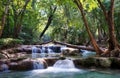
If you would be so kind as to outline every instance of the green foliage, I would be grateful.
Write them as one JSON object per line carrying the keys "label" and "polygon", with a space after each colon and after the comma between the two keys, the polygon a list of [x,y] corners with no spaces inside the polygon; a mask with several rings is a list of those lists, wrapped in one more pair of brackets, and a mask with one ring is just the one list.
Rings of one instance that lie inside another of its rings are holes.
{"label": "green foliage", "polygon": [[[90,40],[89,39],[89,38],[83,23],[81,15],[77,7],[74,3],[73,0],[31,0],[29,4],[28,4],[24,14],[23,19],[21,23],[22,27],[20,29],[21,31],[19,35],[19,39],[22,39],[24,42],[24,44],[30,44],[39,42],[39,36],[45,26],[49,16],[51,13],[51,9],[57,6],[56,12],[54,13],[53,20],[50,26],[43,37],[44,40],[50,40],[50,39],[54,40],[65,41],[69,43],[76,44],[83,44]],[[94,35],[94,36],[96,39],[97,40],[99,36],[98,34],[98,30],[100,27],[102,32],[101,34],[103,35],[108,33],[108,31],[105,19],[104,20],[104,16],[101,10],[98,6],[97,0],[80,0],[82,3],[84,8],[84,12],[91,30]],[[19,18],[21,17],[15,17],[15,13],[17,16],[21,10],[22,12],[23,5],[24,7],[25,0],[12,0],[9,6],[9,12],[7,16],[7,20],[5,26],[2,37],[5,38],[13,37],[15,24],[20,21]],[[120,35],[119,31],[120,27],[120,21],[119,23],[120,17],[120,5],[119,0],[115,0],[115,27],[117,35],[117,38],[120,39]],[[3,15],[5,5],[7,1],[8,0],[0,0],[0,22],[1,24],[2,13]],[[111,0],[102,0],[102,2],[105,6],[107,10],[109,7],[109,1]],[[14,20],[17,18],[18,18],[18,20]],[[106,37],[107,35],[103,36]]]}
{"label": "green foliage", "polygon": [[5,48],[3,47],[7,48],[5,47],[11,47],[15,46],[19,44],[22,44],[23,42],[23,40],[10,38],[4,38],[0,39],[0,48]]}

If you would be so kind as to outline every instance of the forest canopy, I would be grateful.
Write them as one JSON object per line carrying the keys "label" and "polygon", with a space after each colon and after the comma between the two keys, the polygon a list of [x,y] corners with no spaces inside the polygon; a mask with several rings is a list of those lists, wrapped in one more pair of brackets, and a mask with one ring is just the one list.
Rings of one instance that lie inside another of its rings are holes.
{"label": "forest canopy", "polygon": [[[120,52],[119,49],[120,47],[118,43],[120,42],[120,30],[119,32],[120,26],[120,21],[119,23],[120,17],[120,0],[0,0],[0,38],[11,38],[20,39],[25,44],[34,44],[52,40],[65,42],[67,43],[81,45],[92,45],[95,49],[96,52],[101,55],[102,54],[106,54],[112,51],[116,51]],[[107,52],[103,51],[99,48],[99,44],[103,47],[108,47],[108,48]]]}

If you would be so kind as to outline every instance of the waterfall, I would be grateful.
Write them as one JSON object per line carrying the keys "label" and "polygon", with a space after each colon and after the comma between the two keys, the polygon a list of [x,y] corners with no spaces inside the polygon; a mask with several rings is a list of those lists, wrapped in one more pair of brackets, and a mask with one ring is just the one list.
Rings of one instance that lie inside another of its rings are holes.
{"label": "waterfall", "polygon": [[32,58],[37,58],[37,51],[38,51],[37,47],[33,46],[32,49]]}
{"label": "waterfall", "polygon": [[44,69],[44,64],[41,62],[33,61],[33,69]]}
{"label": "waterfall", "polygon": [[66,46],[61,46],[61,49],[60,47],[61,52],[67,48]]}
{"label": "waterfall", "polygon": [[[85,70],[75,68],[75,66],[72,60],[66,59],[64,60],[59,60],[52,66],[46,68],[46,69],[42,70],[35,70],[35,72],[37,72],[41,73],[39,72],[44,73],[42,72],[49,73],[54,73],[67,72],[79,72],[83,73],[87,71],[83,71]],[[42,68],[43,69],[44,67],[44,65],[43,64],[34,62],[35,66],[34,64],[34,69],[39,69],[37,68],[41,69]]]}
{"label": "waterfall", "polygon": [[48,57],[50,57],[54,55],[55,54],[51,48],[50,47],[49,45],[47,49],[48,53]]}
{"label": "waterfall", "polygon": [[64,60],[58,60],[53,66],[53,67],[60,68],[75,68],[75,66],[72,60],[66,59]]}
{"label": "waterfall", "polygon": [[41,57],[45,57],[46,53],[45,55],[45,47],[42,46],[41,51],[41,55],[40,53]]}
{"label": "waterfall", "polygon": [[49,46],[47,50],[48,52],[48,54],[54,53],[53,52],[52,48],[51,50]]}

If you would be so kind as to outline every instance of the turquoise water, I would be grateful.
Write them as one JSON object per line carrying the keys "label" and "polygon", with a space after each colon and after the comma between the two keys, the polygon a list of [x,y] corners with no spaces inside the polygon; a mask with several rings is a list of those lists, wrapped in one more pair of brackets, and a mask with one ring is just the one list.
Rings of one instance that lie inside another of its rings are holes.
{"label": "turquoise water", "polygon": [[0,78],[120,78],[120,76],[119,72],[111,71],[103,71],[101,72],[97,71],[99,72],[85,70],[75,69],[72,70],[71,68],[71,70],[67,69],[59,69],[47,68],[49,69],[42,70],[38,70],[26,71],[18,72],[14,72],[4,73],[6,72],[0,73]]}

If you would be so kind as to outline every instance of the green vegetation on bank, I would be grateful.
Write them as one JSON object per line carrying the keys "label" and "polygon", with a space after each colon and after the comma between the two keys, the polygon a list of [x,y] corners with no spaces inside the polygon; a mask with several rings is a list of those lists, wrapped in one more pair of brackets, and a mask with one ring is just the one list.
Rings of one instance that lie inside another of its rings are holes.
{"label": "green vegetation on bank", "polygon": [[19,39],[7,38],[3,38],[1,39],[0,40],[0,48],[4,48],[5,46],[5,48],[10,47],[14,47],[18,45],[23,43],[24,41]]}

